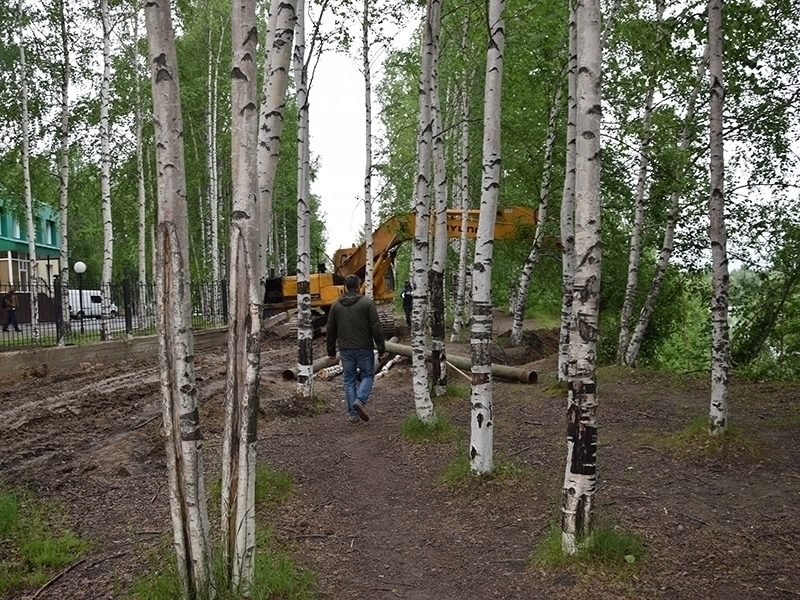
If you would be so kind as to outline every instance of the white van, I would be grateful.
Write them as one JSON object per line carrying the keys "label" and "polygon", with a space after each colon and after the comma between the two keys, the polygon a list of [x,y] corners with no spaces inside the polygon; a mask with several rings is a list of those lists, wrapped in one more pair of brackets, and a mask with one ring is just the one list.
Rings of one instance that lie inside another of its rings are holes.
{"label": "white van", "polygon": [[[71,318],[80,318],[82,309],[84,317],[89,317],[102,318],[102,293],[98,290],[85,290],[69,289],[69,309]],[[113,319],[118,316],[118,308],[112,300],[110,307],[110,315]]]}

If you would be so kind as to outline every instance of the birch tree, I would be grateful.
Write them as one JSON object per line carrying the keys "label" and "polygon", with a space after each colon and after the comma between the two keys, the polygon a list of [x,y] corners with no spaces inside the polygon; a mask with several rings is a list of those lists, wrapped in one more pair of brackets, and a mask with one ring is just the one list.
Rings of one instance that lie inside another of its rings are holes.
{"label": "birch tree", "polygon": [[[270,254],[274,251],[274,244],[269,241],[274,235],[272,224],[273,220],[273,192],[276,176],[283,129],[290,65],[292,57],[293,41],[297,18],[296,0],[273,0],[270,15],[270,27],[267,33],[272,34],[266,44],[265,55],[265,71],[261,102],[258,142],[258,175],[261,235],[260,240],[260,247]],[[265,256],[260,253],[259,264],[265,264]]]}
{"label": "birch tree", "polygon": [[19,80],[21,113],[20,117],[22,138],[21,143],[21,156],[25,205],[26,209],[26,226],[28,242],[28,262],[29,286],[31,302],[31,311],[32,339],[37,342],[39,338],[38,321],[38,287],[36,241],[36,233],[29,161],[30,149],[30,122],[28,110],[28,88],[26,58],[25,52],[24,15],[23,0],[18,1],[18,10],[19,28],[18,32],[19,42]]}
{"label": "birch tree", "polygon": [[137,190],[138,236],[137,260],[138,268],[138,279],[139,283],[137,291],[138,301],[137,320],[139,330],[147,329],[149,319],[145,316],[145,308],[147,304],[147,272],[146,203],[143,137],[143,112],[139,81],[139,53],[138,49],[139,33],[139,15],[137,10],[134,16],[134,23],[132,53],[132,60],[134,68],[135,110],[134,114],[135,124]]}
{"label": "birch tree", "polygon": [[447,375],[447,361],[445,347],[445,317],[444,274],[447,256],[447,184],[443,128],[439,88],[439,42],[438,33],[433,40],[433,61],[431,93],[431,105],[433,126],[432,139],[433,180],[434,184],[434,211],[435,217],[433,258],[428,276],[429,294],[431,306],[431,353],[433,389],[434,396],[440,397],[446,395]]}
{"label": "birch tree", "polygon": [[370,57],[370,14],[371,0],[364,0],[363,4],[362,25],[362,64],[365,92],[365,160],[364,197],[365,223],[364,228],[365,237],[366,264],[364,284],[366,296],[373,298],[373,275],[374,255],[372,215],[372,95]]}
{"label": "birch tree", "polygon": [[[624,364],[634,366],[643,341],[644,335],[654,310],[673,250],[675,230],[680,214],[680,190],[676,188],[670,193],[670,202],[666,220],[662,244],[656,263],[656,267],[647,296],[641,310],[633,332],[625,352]],[[705,77],[708,60],[708,44],[696,70],[695,87],[691,90],[687,103],[683,130],[679,147],[682,152],[686,152],[690,146],[698,96],[700,91],[700,87]]]}
{"label": "birch tree", "polygon": [[712,258],[712,286],[711,309],[712,334],[711,371],[711,395],[709,417],[709,430],[712,435],[724,434],[728,426],[728,415],[730,348],[728,321],[728,287],[729,283],[725,218],[723,133],[723,104],[724,90],[723,79],[722,0],[708,0],[709,67],[710,79],[710,174],[709,227]]}
{"label": "birch tree", "polygon": [[[206,151],[206,162],[209,179],[209,183],[207,192],[209,209],[209,236],[208,243],[211,266],[211,278],[216,288],[222,277],[222,270],[223,264],[220,258],[220,251],[219,229],[220,223],[219,204],[220,196],[218,166],[217,134],[218,130],[219,98],[218,88],[219,68],[223,46],[224,36],[220,31],[218,47],[214,53],[213,36],[213,14],[209,12],[208,33],[207,85],[206,92],[207,97],[206,106],[206,133],[208,140]],[[216,290],[213,297],[215,304],[218,300]]]}
{"label": "birch tree", "polygon": [[[620,328],[617,349],[617,361],[623,364],[630,340],[630,322],[638,288],[639,268],[641,253],[641,241],[644,225],[645,197],[647,186],[650,158],[650,146],[652,142],[651,126],[656,80],[656,72],[649,74],[648,88],[645,97],[639,146],[639,159],[637,183],[634,202],[634,216],[630,238],[628,270],[626,286],[620,320]],[[657,0],[656,5],[656,24],[660,25],[663,20],[664,4],[663,0]],[[656,39],[657,45],[663,40],[663,32],[660,28]]]}
{"label": "birch tree", "polygon": [[537,225],[532,246],[521,273],[517,290],[512,307],[513,321],[511,332],[511,341],[513,345],[519,345],[522,341],[524,319],[531,277],[534,270],[539,261],[544,236],[549,200],[556,130],[556,121],[559,113],[562,94],[558,86],[550,108],[545,146],[544,161],[539,204],[537,212]]}
{"label": "birch tree", "polygon": [[[457,341],[460,337],[465,310],[467,247],[467,229],[468,211],[470,207],[468,179],[469,167],[469,103],[467,90],[469,81],[468,70],[466,64],[462,68],[461,79],[460,134],[459,155],[460,163],[459,194],[460,208],[462,212],[461,225],[461,235],[459,241],[458,281],[457,285],[454,312],[453,328],[451,336],[451,342]],[[465,16],[462,22],[461,54],[465,57],[468,45],[469,18]]]}
{"label": "birch tree", "polygon": [[575,251],[574,213],[576,172],[577,122],[577,70],[578,66],[577,49],[577,28],[575,6],[576,0],[570,0],[570,13],[568,33],[569,40],[568,84],[565,177],[563,186],[560,216],[560,223],[562,254],[562,296],[559,338],[558,375],[560,380],[566,381],[569,361],[574,278],[576,260]]}
{"label": "birch tree", "polygon": [[298,354],[297,397],[309,402],[313,394],[313,335],[310,288],[310,261],[311,245],[309,189],[310,185],[310,171],[308,81],[308,71],[305,59],[305,0],[298,0],[296,39],[294,54],[294,70],[298,115],[298,161],[297,184],[298,197],[297,212],[297,300]]}
{"label": "birch tree", "polygon": [[412,262],[414,283],[412,317],[412,371],[416,416],[425,423],[435,423],[436,415],[430,396],[426,359],[425,325],[428,309],[428,282],[431,164],[433,127],[432,98],[433,73],[435,53],[434,41],[438,36],[441,6],[440,0],[427,0],[425,21],[423,25],[421,53],[421,66],[418,92],[419,98],[418,145],[415,193],[415,231]]}
{"label": "birch tree", "polygon": [[188,250],[188,220],[183,143],[183,126],[175,42],[169,3],[148,2],[144,5],[151,71],[157,171],[158,217],[156,276],[156,305],[161,389],[173,538],[183,599],[209,596],[211,552],[201,449],[201,440],[194,361]]}
{"label": "birch tree", "polygon": [[228,373],[226,384],[226,418],[223,445],[222,488],[222,528],[227,574],[233,586],[247,592],[252,581],[255,556],[255,474],[260,363],[261,296],[258,257],[257,157],[258,117],[256,69],[257,44],[255,0],[233,0],[231,21],[233,56],[231,78],[231,160],[233,207],[230,226]]}
{"label": "birch tree", "polygon": [[485,74],[482,167],[482,179],[480,212],[473,270],[473,307],[470,346],[472,363],[470,465],[471,471],[477,475],[493,471],[493,408],[490,346],[492,331],[492,303],[491,282],[494,233],[501,175],[501,106],[504,44],[505,46],[504,0],[488,0],[488,27],[489,39]]}
{"label": "birch tree", "polygon": [[111,193],[110,178],[111,174],[110,155],[110,139],[109,116],[111,68],[111,35],[112,31],[109,12],[108,0],[100,0],[100,5],[103,39],[103,69],[100,99],[100,154],[101,170],[100,177],[101,199],[101,208],[103,224],[103,245],[102,280],[102,315],[100,336],[103,341],[111,338],[109,323],[111,303],[110,290],[113,266],[113,257],[114,235],[111,206]]}
{"label": "birch tree", "polygon": [[601,253],[600,228],[600,169],[601,73],[600,14],[599,0],[578,0],[576,11],[577,37],[577,72],[576,89],[577,97],[575,187],[575,254],[576,258],[569,346],[567,416],[567,456],[562,501],[562,548],[565,554],[576,554],[578,536],[586,536],[590,532],[596,479],[597,424],[596,418],[597,400],[596,363]]}
{"label": "birch tree", "polygon": [[67,26],[66,0],[59,0],[58,5],[58,16],[61,47],[60,81],[61,87],[60,126],[59,204],[60,208],[60,233],[59,268],[59,282],[61,286],[61,306],[56,309],[61,311],[62,328],[59,332],[58,346],[65,346],[65,335],[70,325],[69,312],[69,251],[68,218],[69,194],[68,195],[69,175],[70,125],[70,106],[69,102],[71,70],[70,43]]}

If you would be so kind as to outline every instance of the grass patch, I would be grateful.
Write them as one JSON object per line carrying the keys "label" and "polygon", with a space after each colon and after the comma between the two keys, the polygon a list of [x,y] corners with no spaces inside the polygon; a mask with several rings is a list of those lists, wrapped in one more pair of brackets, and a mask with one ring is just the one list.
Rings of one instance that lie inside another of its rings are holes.
{"label": "grass patch", "polygon": [[731,424],[725,433],[720,435],[710,435],[708,428],[708,416],[698,416],[688,426],[678,431],[653,438],[653,444],[677,456],[684,458],[696,457],[723,458],[730,459],[744,457],[760,460],[762,456],[761,448],[757,441],[751,438],[737,425]]}
{"label": "grass patch", "polygon": [[410,413],[402,422],[400,428],[400,436],[404,439],[418,443],[447,443],[458,438],[460,432],[450,421],[445,414],[438,413],[436,420],[432,423],[427,423],[419,419],[416,413]]}
{"label": "grass patch", "polygon": [[551,524],[548,535],[539,542],[532,557],[532,564],[556,570],[566,569],[593,570],[602,570],[604,574],[621,581],[627,580],[643,562],[646,557],[645,548],[639,536],[616,526],[601,523],[594,529],[589,537],[579,543],[577,555],[565,555],[562,550],[561,527],[555,519]]}
{"label": "grass patch", "polygon": [[523,481],[530,480],[537,476],[537,470],[532,467],[514,459],[508,459],[501,457],[495,457],[493,472],[484,474],[475,474],[471,471],[468,451],[462,446],[454,459],[449,462],[445,470],[439,478],[439,482],[447,488],[466,488],[476,484],[482,484],[486,483],[501,484],[509,482],[517,483]]}
{"label": "grass patch", "polygon": [[452,383],[448,383],[446,387],[446,397],[453,399],[469,398],[472,390],[468,387],[462,386]]}
{"label": "grass patch", "polygon": [[[242,600],[249,598],[292,600],[313,600],[316,596],[316,580],[312,572],[298,567],[291,556],[275,539],[270,528],[261,525],[257,533],[255,567],[252,587],[248,595],[242,591],[219,585],[214,596],[218,600]],[[176,561],[170,540],[153,550],[148,556],[149,572],[134,583],[129,598],[145,600],[173,600],[181,597]],[[225,566],[220,548],[216,548],[214,554],[214,580],[219,583],[225,580]],[[211,595],[205,594],[199,600],[209,600]]]}
{"label": "grass patch", "polygon": [[[242,590],[223,588],[215,590],[215,600],[241,600],[245,598],[255,598],[289,600],[310,600],[316,597],[316,580],[313,573],[297,566],[288,551],[275,540],[269,522],[270,514],[292,495],[294,487],[289,474],[258,463],[256,469],[255,495],[257,526],[256,554],[253,586],[248,597]],[[181,596],[175,556],[171,537],[148,555],[148,572],[134,582],[128,597],[145,600],[172,600]],[[219,478],[209,485],[209,510],[211,519],[218,520],[221,483]],[[213,552],[214,558],[213,570],[215,582],[225,581],[225,565],[223,561],[221,547],[216,547]]]}
{"label": "grass patch", "polygon": [[0,597],[12,590],[44,585],[61,569],[72,563],[89,549],[89,542],[78,538],[66,527],[63,507],[54,502],[45,502],[38,499],[29,492],[11,489],[0,483]]}

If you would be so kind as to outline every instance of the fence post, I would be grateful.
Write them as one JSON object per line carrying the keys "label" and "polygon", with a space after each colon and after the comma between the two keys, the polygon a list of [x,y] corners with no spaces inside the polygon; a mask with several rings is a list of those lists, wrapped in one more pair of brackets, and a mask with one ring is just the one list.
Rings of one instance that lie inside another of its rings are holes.
{"label": "fence post", "polygon": [[227,325],[228,323],[228,295],[227,282],[223,279],[220,283],[221,287],[222,311],[223,323]]}
{"label": "fence post", "polygon": [[125,316],[126,335],[131,336],[133,331],[132,321],[133,309],[133,298],[130,279],[127,278],[123,280],[123,292]]}
{"label": "fence post", "polygon": [[64,346],[64,328],[62,308],[62,297],[63,293],[60,275],[54,275],[54,293],[55,315],[57,346]]}

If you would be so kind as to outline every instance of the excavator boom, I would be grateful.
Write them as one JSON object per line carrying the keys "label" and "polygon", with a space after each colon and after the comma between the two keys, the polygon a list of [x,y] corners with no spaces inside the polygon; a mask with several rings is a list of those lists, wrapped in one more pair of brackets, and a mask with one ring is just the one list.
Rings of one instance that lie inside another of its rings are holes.
{"label": "excavator boom", "polygon": [[[397,249],[402,242],[413,239],[415,231],[415,213],[392,216],[373,232],[373,296],[376,301],[386,301],[394,298],[394,286],[392,266]],[[311,306],[326,313],[332,304],[344,291],[344,277],[350,274],[357,274],[364,281],[366,269],[366,245],[338,249],[334,255],[334,273],[321,272],[312,274],[310,284]],[[497,210],[494,234],[496,239],[533,237],[532,227],[536,224],[535,210],[525,207],[515,206]],[[297,276],[286,276],[266,280],[264,308],[268,311],[286,310],[297,307]],[[447,210],[447,238],[460,238],[462,234],[462,210]],[[480,210],[467,210],[466,236],[471,239],[477,237]]]}

